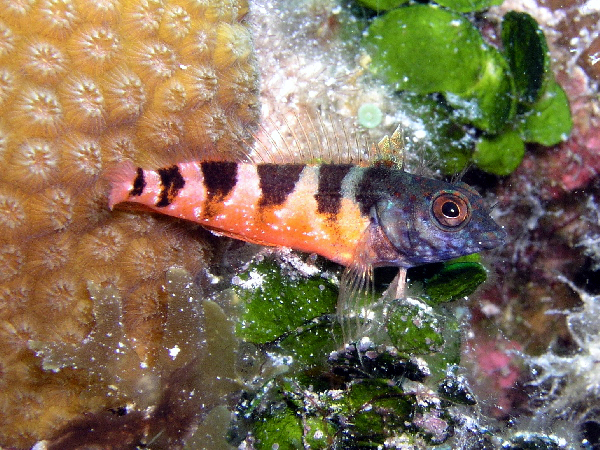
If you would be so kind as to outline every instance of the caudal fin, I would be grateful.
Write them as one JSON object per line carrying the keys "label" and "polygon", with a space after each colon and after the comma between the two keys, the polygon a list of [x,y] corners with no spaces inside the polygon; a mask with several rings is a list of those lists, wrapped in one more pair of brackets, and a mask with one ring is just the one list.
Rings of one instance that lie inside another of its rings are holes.
{"label": "caudal fin", "polygon": [[130,160],[119,164],[107,172],[106,177],[109,183],[110,189],[108,206],[112,210],[115,205],[122,202],[127,201],[133,188],[134,181],[136,178],[138,170]]}

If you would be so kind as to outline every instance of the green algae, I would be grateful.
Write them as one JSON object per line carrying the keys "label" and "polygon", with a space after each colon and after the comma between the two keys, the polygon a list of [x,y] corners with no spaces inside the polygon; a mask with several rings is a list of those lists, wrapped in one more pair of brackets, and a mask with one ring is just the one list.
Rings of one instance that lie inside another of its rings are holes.
{"label": "green algae", "polygon": [[502,40],[504,47],[504,54],[509,63],[517,91],[518,104],[516,117],[512,129],[516,130],[525,142],[537,143],[547,146],[554,145],[566,139],[570,133],[573,125],[568,99],[565,93],[555,80],[551,70],[549,50],[543,33],[533,18],[527,14],[513,11],[506,14],[502,23]]}
{"label": "green algae", "polygon": [[278,347],[283,353],[291,355],[296,363],[305,369],[317,366],[323,366],[326,362],[328,351],[333,351],[336,346],[336,337],[330,320],[317,320],[307,327],[302,328],[299,333],[293,333],[280,341]]}
{"label": "green algae", "polygon": [[429,382],[436,383],[443,379],[449,368],[460,364],[461,341],[461,333],[459,323],[449,311],[439,306],[430,306],[422,299],[408,298],[393,310],[388,319],[386,326],[388,334],[395,348],[406,358],[417,355],[424,358],[427,363]]}
{"label": "green algae", "polygon": [[[327,355],[339,345],[339,330],[334,315],[337,298],[337,289],[331,282],[315,275],[308,277],[287,274],[274,260],[266,259],[250,266],[245,274],[241,274],[235,290],[244,307],[235,330],[238,336],[246,341],[292,357],[299,367],[305,369],[323,365]],[[472,294],[487,277],[486,269],[478,262],[477,254],[442,264],[433,264],[426,266],[435,269],[413,277],[412,285],[418,285],[422,293],[421,298],[395,300],[388,310],[387,332],[394,346],[401,352],[407,354],[428,354],[440,351],[444,344],[444,333],[449,329],[458,329],[457,325],[451,314],[438,306]]]}
{"label": "green algae", "polygon": [[234,289],[245,307],[237,324],[237,333],[240,338],[251,343],[268,345],[270,349],[288,356],[290,364],[293,360],[295,366],[303,368],[322,365],[326,359],[327,350],[334,350],[336,339],[331,322],[337,300],[337,288],[329,281],[317,275],[308,277],[286,275],[275,261],[267,259],[250,266],[247,272],[239,276],[240,280]]}
{"label": "green algae", "polygon": [[514,85],[510,76],[508,64],[493,47],[487,45],[477,28],[473,26],[467,18],[455,12],[428,5],[414,5],[392,11],[373,21],[362,43],[372,59],[370,70],[400,91],[406,90],[419,94],[443,93],[451,106],[457,111],[457,116],[488,132],[496,133],[514,116],[515,106]]}
{"label": "green algae", "polygon": [[434,312],[432,308],[419,300],[407,298],[405,302],[397,307],[390,318],[387,325],[387,330],[391,340],[394,345],[400,352],[409,354],[413,353],[422,354],[426,354],[439,351],[442,347],[444,343],[444,339],[441,333],[441,327],[444,323],[443,316]]}
{"label": "green algae", "polygon": [[478,262],[460,261],[454,261],[445,264],[441,270],[431,277],[424,280],[423,285],[424,293],[427,297],[429,302],[433,302],[434,304],[452,301],[471,295],[487,278],[487,273],[484,267]]}
{"label": "green algae", "polygon": [[397,7],[408,2],[408,0],[359,0],[360,4],[369,8],[375,11],[384,11],[396,8]]}
{"label": "green algae", "polygon": [[436,3],[440,5],[448,8],[454,11],[463,12],[470,12],[483,10],[495,5],[499,5],[502,4],[503,0],[437,0]]}
{"label": "green algae", "polygon": [[[479,11],[495,5],[500,5],[503,0],[437,0],[436,3],[449,9],[460,12],[466,12]],[[375,11],[387,11],[398,7],[409,2],[406,0],[358,0],[358,3]]]}
{"label": "green algae", "polygon": [[258,344],[262,344],[274,341],[282,336],[293,332],[313,319],[322,315],[332,313],[335,309],[337,298],[337,290],[331,283],[318,276],[291,279],[283,274],[279,265],[274,261],[266,259],[262,262],[256,263],[245,273],[240,275],[240,281],[235,288],[242,301],[246,303],[246,308],[238,324],[237,333],[242,339]]}
{"label": "green algae", "polygon": [[[508,175],[518,167],[524,155],[525,143],[554,145],[567,138],[573,125],[567,97],[553,77],[547,43],[541,30],[533,18],[526,13],[510,12],[503,18],[501,33],[502,45],[500,49],[489,43],[463,12],[486,7],[492,3],[449,1],[443,4],[447,9],[430,4],[413,4],[394,9],[372,20],[362,40],[363,47],[370,59],[369,70],[397,90],[410,104],[408,113],[419,120],[429,132],[428,150],[439,169],[448,174],[462,170],[472,161],[482,170],[498,175]],[[435,114],[428,116],[424,109],[435,110]],[[453,132],[447,124],[452,122],[456,124]],[[425,109],[417,107],[418,103],[426,105]],[[443,139],[449,128],[451,133]]]}
{"label": "green algae", "polygon": [[567,138],[572,128],[573,124],[567,96],[561,86],[553,80],[550,80],[541,96],[537,102],[533,104],[531,109],[523,114],[523,120],[520,132],[526,142],[540,143],[545,146],[551,146],[559,143]]}
{"label": "green algae", "polygon": [[473,160],[478,167],[487,172],[499,175],[508,175],[514,171],[520,164],[525,154],[525,144],[519,133],[512,130],[500,135],[492,136],[482,136],[476,144],[475,150],[473,154]]}
{"label": "green algae", "polygon": [[[390,304],[386,322],[381,324],[387,338],[372,343],[367,337],[356,343],[342,344],[334,314],[338,291],[329,280],[319,275],[306,275],[281,261],[267,258],[251,264],[235,283],[237,302],[241,310],[236,333],[268,356],[259,366],[263,368],[256,388],[247,390],[237,409],[236,427],[250,429],[256,449],[284,448],[378,448],[391,441],[420,446],[445,442],[451,435],[452,422],[445,408],[454,403],[472,405],[473,399],[467,386],[451,373],[460,363],[461,333],[459,323],[448,306],[451,301],[473,291],[486,277],[476,255],[443,264],[433,264],[421,275],[414,273],[411,289],[422,290],[423,296],[397,300]],[[427,391],[430,400],[419,399],[414,392]],[[266,369],[269,358],[274,366]]]}
{"label": "green algae", "polygon": [[526,105],[532,105],[540,96],[550,68],[550,56],[544,35],[533,18],[527,14],[511,11],[504,16],[502,24],[502,40],[504,47],[504,53],[508,62],[515,81],[516,93],[520,103]]}
{"label": "green algae", "polygon": [[454,116],[461,121],[474,126],[479,129],[491,134],[499,133],[515,118],[517,107],[514,82],[507,63],[497,50],[492,47],[487,47],[486,58],[482,62],[483,66],[478,79],[469,89],[461,93],[446,92],[446,98],[449,104],[454,110]]}
{"label": "green algae", "polygon": [[484,41],[477,29],[465,18],[457,13],[427,5],[414,5],[406,7],[399,8],[373,20],[363,41],[363,45],[372,59],[370,70],[394,86],[398,90],[408,90],[422,94],[437,92],[449,92],[458,94],[468,91],[479,79],[488,58]]}
{"label": "green algae", "polygon": [[387,436],[404,430],[412,412],[414,404],[414,398],[404,393],[401,387],[382,379],[366,379],[352,383],[342,398],[340,409],[345,415],[346,420],[352,424],[344,438],[359,446],[374,446],[383,442]]}
{"label": "green algae", "polygon": [[385,380],[374,379],[351,382],[345,390],[327,390],[311,393],[304,391],[286,399],[262,414],[256,421],[253,430],[256,449],[301,449],[306,448],[327,449],[336,443],[344,448],[376,448],[382,444],[388,436],[406,429],[415,406],[415,401],[412,395],[405,394],[401,388]]}
{"label": "green algae", "polygon": [[256,448],[260,450],[264,449],[269,450],[276,448],[283,450],[290,450],[303,449],[303,430],[301,418],[293,411],[289,409],[282,409],[262,418],[256,422],[253,433],[257,440]]}

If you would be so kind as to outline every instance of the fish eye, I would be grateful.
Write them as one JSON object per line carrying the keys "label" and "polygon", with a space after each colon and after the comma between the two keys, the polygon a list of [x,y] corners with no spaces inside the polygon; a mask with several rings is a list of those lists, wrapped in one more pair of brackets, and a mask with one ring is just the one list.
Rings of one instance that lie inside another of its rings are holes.
{"label": "fish eye", "polygon": [[447,218],[454,218],[458,217],[460,213],[460,209],[459,206],[454,202],[449,200],[444,202],[441,208],[442,214]]}
{"label": "fish eye", "polygon": [[431,211],[435,223],[442,229],[448,229],[457,230],[465,226],[468,222],[470,218],[470,209],[468,200],[461,194],[454,192],[441,191],[433,201]]}

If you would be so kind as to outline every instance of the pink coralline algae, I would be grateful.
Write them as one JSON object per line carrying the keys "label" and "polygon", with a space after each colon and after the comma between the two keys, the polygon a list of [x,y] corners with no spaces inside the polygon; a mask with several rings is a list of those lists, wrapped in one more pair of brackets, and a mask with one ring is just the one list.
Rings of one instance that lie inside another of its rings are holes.
{"label": "pink coralline algae", "polygon": [[515,398],[516,388],[523,373],[518,364],[520,351],[523,349],[519,343],[512,341],[474,339],[467,342],[468,350],[464,359],[468,359],[467,366],[473,368],[472,377],[476,378],[476,382],[471,384],[479,398],[490,410],[491,415],[498,418],[508,416],[519,401]]}
{"label": "pink coralline algae", "polygon": [[590,129],[583,133],[576,129],[570,139],[558,146],[549,150],[544,154],[528,154],[517,172],[527,173],[537,172],[536,179],[545,180],[541,187],[541,194],[544,199],[556,199],[561,197],[566,193],[585,188],[595,179],[600,171],[600,129]]}

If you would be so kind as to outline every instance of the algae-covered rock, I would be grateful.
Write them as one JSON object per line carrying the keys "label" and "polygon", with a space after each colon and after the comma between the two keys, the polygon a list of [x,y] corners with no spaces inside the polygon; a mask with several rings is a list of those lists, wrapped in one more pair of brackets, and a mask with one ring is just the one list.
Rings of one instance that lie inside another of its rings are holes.
{"label": "algae-covered rock", "polygon": [[337,290],[330,282],[305,267],[300,271],[281,258],[267,258],[250,264],[234,283],[240,316],[237,333],[245,339],[255,339],[256,354],[247,356],[259,359],[261,351],[265,356],[259,377],[255,377],[239,404],[233,430],[248,429],[250,436],[245,439],[258,449],[285,448],[376,448],[391,442],[401,442],[417,446],[446,442],[452,434],[453,421],[446,407],[454,403],[472,406],[474,399],[463,379],[454,375],[460,361],[461,332],[458,321],[447,306],[450,301],[473,291],[485,278],[485,272],[475,256],[443,264],[431,265],[423,277],[416,274],[413,288],[429,288],[428,295],[421,298],[398,299],[387,305],[387,319],[374,334],[375,342],[366,336],[358,342],[341,344],[334,315]]}
{"label": "algae-covered rock", "polygon": [[401,352],[411,354],[411,353],[424,354],[439,351],[444,343],[441,328],[444,323],[443,317],[433,311],[432,307],[416,299],[407,298],[402,304],[395,308],[391,316],[388,321],[387,329],[394,346]]}

